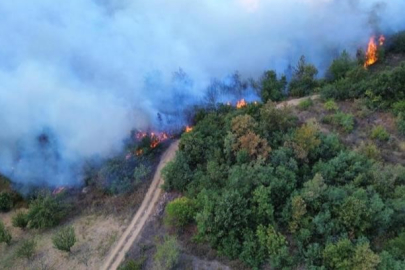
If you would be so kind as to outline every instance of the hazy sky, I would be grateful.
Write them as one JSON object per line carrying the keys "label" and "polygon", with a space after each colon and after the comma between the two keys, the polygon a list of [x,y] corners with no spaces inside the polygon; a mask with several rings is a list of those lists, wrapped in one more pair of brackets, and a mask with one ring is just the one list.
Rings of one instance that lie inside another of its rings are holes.
{"label": "hazy sky", "polygon": [[[153,121],[158,111],[183,105],[173,99],[174,93],[190,97],[186,101],[199,96],[212,78],[221,78],[237,70],[244,76],[258,76],[266,69],[275,69],[280,72],[304,54],[322,70],[326,67],[332,57],[344,49],[354,52],[358,47],[365,47],[370,36],[376,32],[391,33],[405,28],[405,0],[212,0],[199,1],[181,0],[164,1],[160,0],[135,1],[125,0],[14,0],[0,2],[0,127],[0,170],[17,182],[33,182],[42,181],[55,184],[73,183],[81,180],[71,171],[84,159],[96,156],[106,157],[121,149],[123,140],[132,128],[143,128]],[[58,153],[56,158],[50,158],[50,154],[39,150],[37,137],[44,132],[53,136],[52,147]],[[173,81],[173,73],[181,68],[187,73],[190,79]]]}

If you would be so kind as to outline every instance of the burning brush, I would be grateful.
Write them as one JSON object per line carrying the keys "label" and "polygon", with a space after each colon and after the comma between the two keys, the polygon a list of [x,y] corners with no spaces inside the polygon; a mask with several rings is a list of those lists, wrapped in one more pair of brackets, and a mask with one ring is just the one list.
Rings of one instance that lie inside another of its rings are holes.
{"label": "burning brush", "polygon": [[382,47],[383,46],[385,41],[385,37],[382,35],[381,35],[378,40],[378,44],[377,45],[376,37],[374,36],[371,37],[369,42],[365,57],[365,61],[364,66],[366,68],[374,64],[378,61],[378,47]]}

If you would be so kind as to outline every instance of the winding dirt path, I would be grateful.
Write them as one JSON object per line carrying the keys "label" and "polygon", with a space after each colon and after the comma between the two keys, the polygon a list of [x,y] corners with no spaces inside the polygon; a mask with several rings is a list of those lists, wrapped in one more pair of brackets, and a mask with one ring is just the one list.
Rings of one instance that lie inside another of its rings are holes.
{"label": "winding dirt path", "polygon": [[293,99],[281,102],[276,105],[276,108],[281,108],[285,106],[291,107],[296,106],[301,102],[305,100],[310,99],[315,100],[320,98],[320,96],[318,95],[311,95],[313,96],[308,96],[306,97]]}
{"label": "winding dirt path", "polygon": [[158,200],[161,193],[161,188],[159,187],[163,184],[163,180],[161,176],[161,171],[167,163],[173,159],[178,148],[179,142],[178,140],[172,143],[163,155],[159,163],[151,184],[140,207],[137,211],[131,222],[112,250],[103,264],[101,268],[103,270],[116,270],[124,259],[126,254],[139,234],[153,210]]}

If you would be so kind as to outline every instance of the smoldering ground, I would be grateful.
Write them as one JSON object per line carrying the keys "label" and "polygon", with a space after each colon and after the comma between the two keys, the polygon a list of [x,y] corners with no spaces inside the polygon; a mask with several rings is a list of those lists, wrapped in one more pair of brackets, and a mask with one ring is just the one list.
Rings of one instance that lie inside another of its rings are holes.
{"label": "smoldering ground", "polygon": [[405,28],[405,17],[401,14],[405,7],[403,0],[279,0],[219,0],[194,1],[182,0],[166,1],[158,0],[140,1],[118,0],[72,0],[68,1],[40,0],[32,1],[16,0],[0,2],[0,138],[0,171],[15,182],[60,185],[80,183],[80,165],[83,160],[98,157],[107,157],[122,149],[124,139],[133,128],[141,129],[156,123],[156,113],[163,112],[174,115],[182,108],[202,98],[207,87],[214,78],[222,79],[237,69],[243,77],[258,77],[265,69],[275,69],[282,73],[289,63],[295,63],[302,54],[323,70],[337,54],[344,49],[354,52],[357,48],[366,44],[370,35],[376,32],[391,33]]}

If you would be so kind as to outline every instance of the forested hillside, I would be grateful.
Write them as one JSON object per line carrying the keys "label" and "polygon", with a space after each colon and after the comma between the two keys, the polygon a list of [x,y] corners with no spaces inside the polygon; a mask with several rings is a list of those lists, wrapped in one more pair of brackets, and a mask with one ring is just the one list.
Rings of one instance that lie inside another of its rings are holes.
{"label": "forested hillside", "polygon": [[[238,259],[251,268],[293,269],[300,267],[307,269],[405,269],[405,171],[403,155],[405,143],[405,70],[404,53],[405,35],[400,33],[392,38],[391,45],[379,50],[379,64],[364,69],[362,54],[355,59],[344,53],[332,63],[324,79],[316,79],[317,70],[303,58],[294,70],[290,83],[283,77],[278,79],[274,71],[266,72],[258,83],[263,103],[253,103],[238,109],[227,105],[218,105],[209,109],[201,109],[196,115],[193,130],[182,135],[180,149],[174,161],[165,168],[165,190],[182,192],[183,197],[167,204],[166,221],[181,236],[187,228],[194,228],[193,241],[208,243],[221,254],[233,259]],[[320,101],[304,100],[295,108],[276,106],[276,102],[291,96],[305,96],[320,93]]]}

